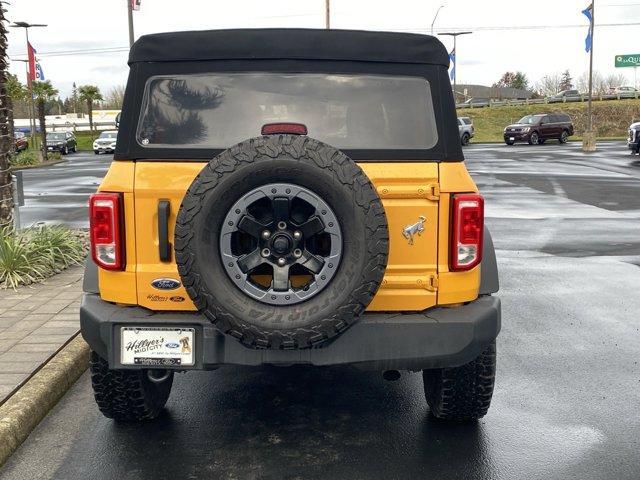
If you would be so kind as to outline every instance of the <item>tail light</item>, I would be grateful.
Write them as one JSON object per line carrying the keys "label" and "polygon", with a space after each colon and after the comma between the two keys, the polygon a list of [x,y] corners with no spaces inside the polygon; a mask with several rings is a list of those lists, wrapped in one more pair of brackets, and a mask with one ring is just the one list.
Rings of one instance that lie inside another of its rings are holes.
{"label": "tail light", "polygon": [[122,226],[122,195],[118,193],[96,193],[90,197],[89,207],[91,252],[94,262],[100,267],[107,270],[123,270],[125,266],[124,251],[124,238]]}
{"label": "tail light", "polygon": [[453,196],[451,207],[452,212],[450,258],[450,267],[452,271],[463,271],[470,270],[481,262],[484,224],[484,201],[482,196],[477,194],[459,194]]}

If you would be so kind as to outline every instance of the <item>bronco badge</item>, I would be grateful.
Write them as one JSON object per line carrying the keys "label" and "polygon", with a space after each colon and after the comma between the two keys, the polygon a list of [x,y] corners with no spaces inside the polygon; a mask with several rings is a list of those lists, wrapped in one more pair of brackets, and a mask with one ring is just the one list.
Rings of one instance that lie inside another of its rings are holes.
{"label": "bronco badge", "polygon": [[181,285],[180,281],[174,279],[168,278],[160,278],[152,281],[151,284],[154,288],[161,290],[172,290],[177,289]]}
{"label": "bronco badge", "polygon": [[424,230],[424,223],[427,219],[423,216],[419,216],[419,220],[415,223],[407,226],[403,229],[402,234],[408,241],[409,245],[414,245],[414,236],[417,234],[419,237]]}

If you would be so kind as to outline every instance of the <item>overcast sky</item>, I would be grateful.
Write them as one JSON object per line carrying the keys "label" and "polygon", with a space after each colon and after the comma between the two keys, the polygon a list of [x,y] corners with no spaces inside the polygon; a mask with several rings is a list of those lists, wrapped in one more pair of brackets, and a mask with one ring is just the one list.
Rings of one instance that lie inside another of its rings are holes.
{"label": "overcast sky", "polygon": [[[507,70],[523,70],[533,83],[547,73],[560,72],[568,68],[575,79],[588,68],[588,56],[583,49],[588,22],[581,12],[590,0],[537,0],[533,2],[510,2],[494,0],[398,0],[390,1],[368,0],[332,0],[332,28],[359,29],[429,33],[432,20],[439,6],[443,5],[435,24],[436,32],[462,28],[475,31],[472,35],[458,37],[458,83],[492,84]],[[125,0],[12,0],[7,13],[8,20],[48,24],[47,28],[30,30],[32,43],[41,55],[40,60],[46,78],[51,80],[64,97],[70,93],[72,82],[97,84],[104,90],[126,83],[128,34]],[[134,13],[136,37],[144,34],[165,31],[251,27],[297,27],[320,28],[324,26],[324,0],[142,0],[142,9]],[[604,74],[625,73],[630,85],[634,82],[633,68],[614,69],[614,55],[640,53],[640,0],[596,0],[596,22],[594,68]],[[26,49],[23,29],[9,29],[9,56],[23,58]],[[92,49],[118,48],[122,51],[103,53],[87,53],[68,55],[46,55],[51,52],[65,52]],[[24,79],[24,63],[13,62],[10,69]],[[611,23],[637,23],[632,26],[597,26]],[[452,44],[449,38],[441,37],[450,51]],[[528,26],[545,26],[539,29],[523,29]],[[584,25],[580,28],[562,28],[573,25]]]}

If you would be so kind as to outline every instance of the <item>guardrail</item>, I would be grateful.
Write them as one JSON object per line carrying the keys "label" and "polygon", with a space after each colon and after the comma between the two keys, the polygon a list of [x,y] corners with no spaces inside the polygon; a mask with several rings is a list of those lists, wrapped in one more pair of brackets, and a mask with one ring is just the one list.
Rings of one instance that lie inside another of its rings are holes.
{"label": "guardrail", "polygon": [[[90,127],[88,122],[68,122],[59,122],[53,123],[47,122],[46,126],[47,132],[65,131],[63,132],[70,131],[74,132],[83,131],[90,131]],[[115,121],[108,121],[104,122],[93,122],[94,130],[115,130],[116,126]],[[15,127],[15,130],[26,134],[30,134],[30,128],[26,126]],[[40,132],[39,125],[36,125],[36,133]]]}
{"label": "guardrail", "polygon": [[[487,102],[479,102],[474,104],[456,103],[456,108],[478,108],[527,105],[547,104],[560,103],[571,103],[584,102],[588,101],[588,95],[582,95],[578,97],[566,97],[562,99],[547,98],[537,99],[511,100],[498,100]],[[621,100],[632,99],[640,99],[640,92],[636,92],[635,94],[610,94],[594,95],[592,99],[594,101]]]}

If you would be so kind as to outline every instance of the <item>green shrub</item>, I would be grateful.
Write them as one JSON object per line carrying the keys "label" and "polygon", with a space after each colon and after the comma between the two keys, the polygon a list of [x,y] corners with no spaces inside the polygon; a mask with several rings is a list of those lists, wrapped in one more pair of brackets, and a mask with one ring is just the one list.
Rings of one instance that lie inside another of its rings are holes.
{"label": "green shrub", "polygon": [[37,153],[32,150],[28,150],[14,155],[10,158],[10,165],[15,167],[30,166],[39,164]]}
{"label": "green shrub", "polygon": [[86,243],[81,235],[63,226],[39,226],[20,231],[7,227],[0,231],[0,288],[14,288],[18,286],[25,285],[41,281],[70,266],[80,264],[86,255]]}

